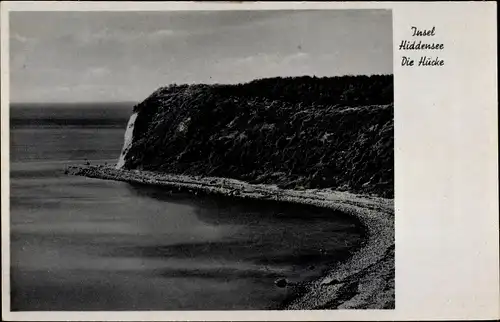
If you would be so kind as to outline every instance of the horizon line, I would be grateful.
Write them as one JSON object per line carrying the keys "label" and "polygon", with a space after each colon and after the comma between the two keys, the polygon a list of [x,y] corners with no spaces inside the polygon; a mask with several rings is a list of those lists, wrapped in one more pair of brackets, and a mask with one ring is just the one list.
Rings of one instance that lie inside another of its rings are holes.
{"label": "horizon line", "polygon": [[104,104],[124,105],[127,104],[137,104],[141,101],[35,101],[13,101],[9,102],[9,106],[16,105],[34,105],[53,104],[62,105],[66,104],[81,105]]}

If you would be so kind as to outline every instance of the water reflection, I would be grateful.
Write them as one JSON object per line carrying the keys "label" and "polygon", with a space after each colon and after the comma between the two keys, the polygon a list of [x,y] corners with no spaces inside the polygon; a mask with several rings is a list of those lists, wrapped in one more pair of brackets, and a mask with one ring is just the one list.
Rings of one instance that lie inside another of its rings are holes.
{"label": "water reflection", "polygon": [[[301,206],[178,193],[152,187],[132,186],[126,183],[68,176],[64,175],[65,166],[88,159],[93,163],[115,162],[122,144],[124,127],[111,128],[110,124],[121,124],[129,114],[129,110],[117,111],[109,121],[101,120],[102,112],[90,121],[80,119],[86,111],[73,108],[47,113],[45,109],[36,110],[36,115],[52,122],[49,126],[40,126],[40,119],[32,119],[26,111],[18,111],[19,124],[30,124],[11,130],[10,216],[11,230],[11,310],[216,310],[277,308],[296,289],[275,287],[274,282],[277,277],[285,277],[293,281],[303,281],[313,278],[358,247],[363,233],[354,219],[331,211]],[[53,115],[62,115],[60,123],[52,124]],[[100,121],[107,121],[105,127],[99,128]]]}
{"label": "water reflection", "polygon": [[[193,210],[199,220],[217,227],[224,227],[231,232],[218,240],[207,242],[189,242],[140,248],[137,252],[143,256],[159,258],[197,256],[203,258],[223,258],[235,260],[244,255],[245,260],[258,264],[275,265],[289,265],[302,268],[321,263],[332,263],[345,259],[358,245],[363,232],[358,222],[343,213],[320,208],[268,201],[246,200],[210,195],[197,195],[172,192],[172,190],[131,184],[128,188],[138,195],[170,203],[195,205]],[[121,247],[119,251],[124,253],[133,254],[135,250]]]}

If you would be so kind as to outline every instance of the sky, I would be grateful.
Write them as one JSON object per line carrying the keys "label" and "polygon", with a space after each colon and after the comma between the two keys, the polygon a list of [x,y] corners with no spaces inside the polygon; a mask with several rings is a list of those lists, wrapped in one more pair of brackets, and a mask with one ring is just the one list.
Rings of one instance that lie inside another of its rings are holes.
{"label": "sky", "polygon": [[151,12],[10,12],[10,92],[12,102],[140,102],[159,87],[175,83],[240,83],[259,78],[282,76],[323,76],[389,74],[393,73],[392,34],[392,14],[386,10],[357,10],[279,11],[175,11]]}

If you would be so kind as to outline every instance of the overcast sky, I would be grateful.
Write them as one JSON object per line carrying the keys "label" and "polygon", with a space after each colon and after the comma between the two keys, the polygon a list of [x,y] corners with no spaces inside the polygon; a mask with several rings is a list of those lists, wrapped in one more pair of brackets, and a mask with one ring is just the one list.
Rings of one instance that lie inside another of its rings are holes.
{"label": "overcast sky", "polygon": [[11,102],[52,102],[141,101],[158,87],[173,83],[236,83],[264,77],[309,75],[325,76],[392,73],[392,19],[390,10],[323,10],[319,11],[248,11],[166,12],[11,12],[10,19]]}

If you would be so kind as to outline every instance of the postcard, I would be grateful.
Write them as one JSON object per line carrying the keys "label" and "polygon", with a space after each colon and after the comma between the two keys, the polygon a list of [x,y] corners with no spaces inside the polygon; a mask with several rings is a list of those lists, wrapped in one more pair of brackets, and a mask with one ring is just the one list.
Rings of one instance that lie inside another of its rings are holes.
{"label": "postcard", "polygon": [[492,2],[104,2],[3,2],[1,7],[2,111],[2,316],[6,321],[79,320],[119,321],[220,320],[422,320],[499,318],[499,261],[496,3]]}

